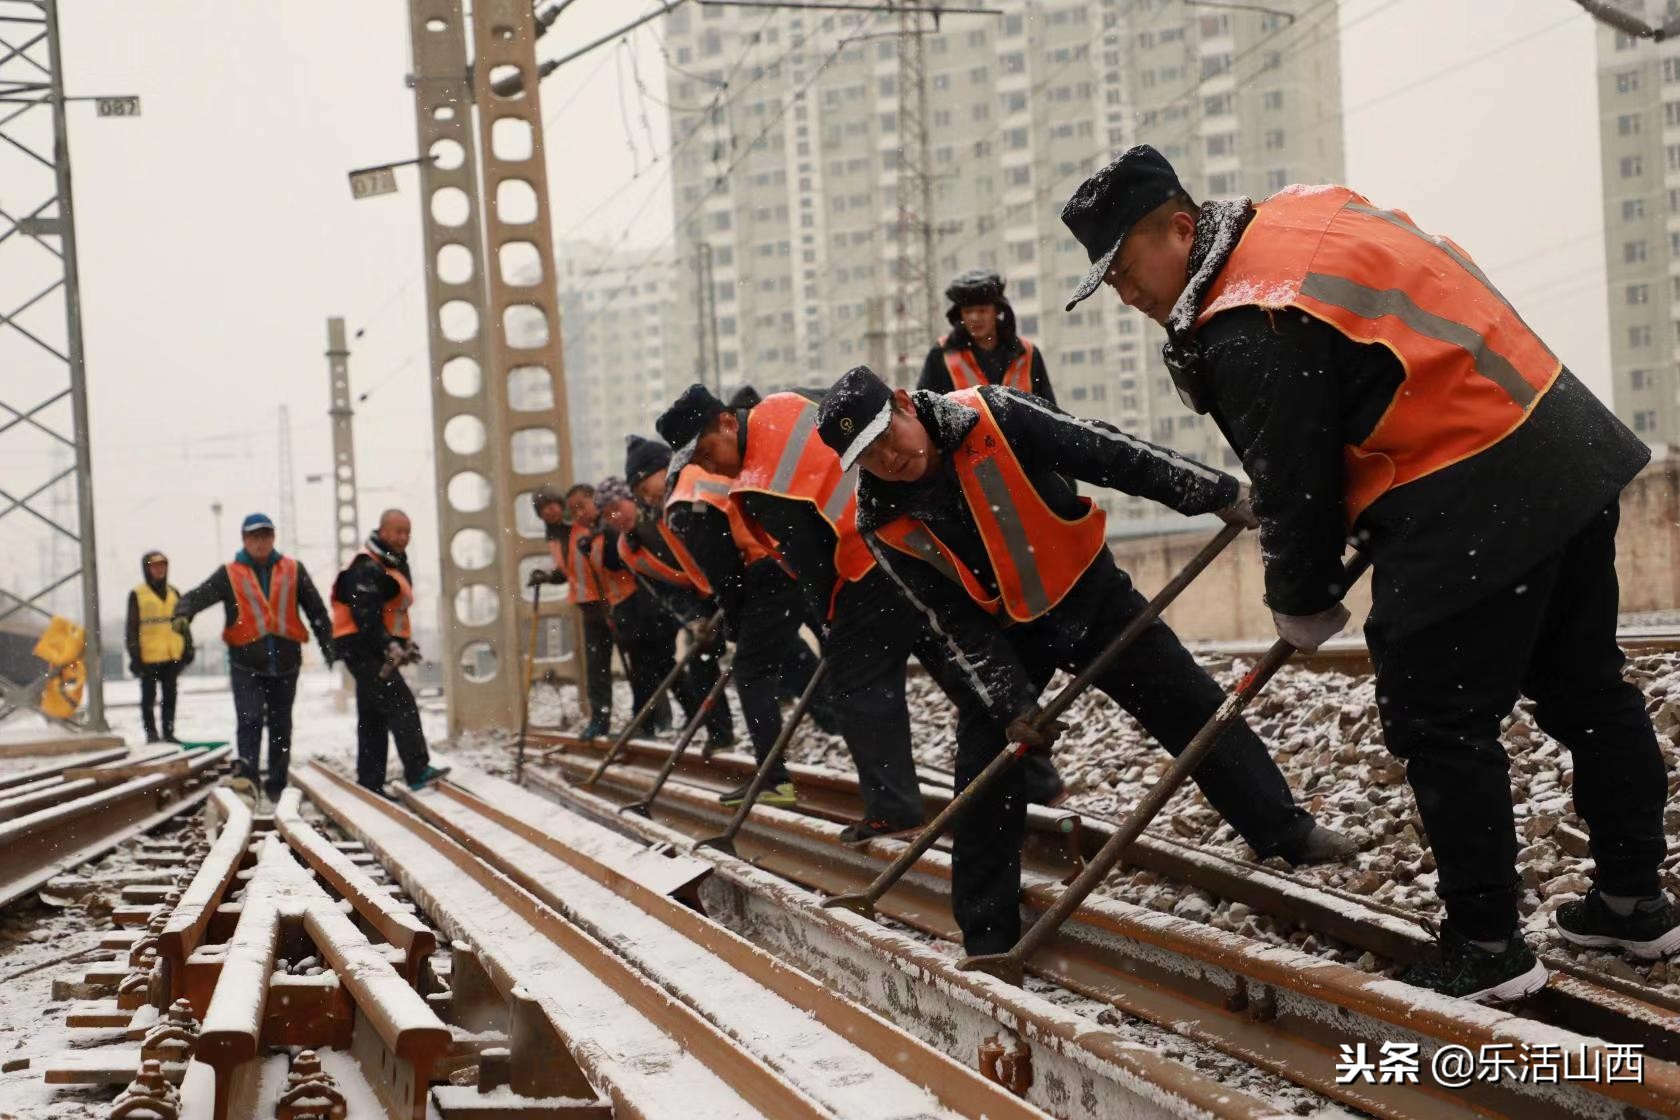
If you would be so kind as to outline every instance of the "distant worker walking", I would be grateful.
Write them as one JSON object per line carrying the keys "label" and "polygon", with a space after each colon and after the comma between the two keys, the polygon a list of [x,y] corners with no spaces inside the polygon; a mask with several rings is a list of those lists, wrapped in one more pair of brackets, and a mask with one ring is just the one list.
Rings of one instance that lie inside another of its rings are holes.
{"label": "distant worker walking", "polygon": [[268,767],[261,785],[270,800],[277,800],[287,783],[293,707],[304,645],[312,630],[329,665],[333,660],[330,618],[303,564],[275,549],[275,526],[265,514],[252,513],[242,523],[242,548],[233,559],[180,599],[175,608],[176,625],[183,633],[193,616],[217,602],[224,606],[225,623],[222,635],[230,658],[230,682],[236,710],[237,778],[255,786],[260,776],[259,749],[265,725],[268,731]]}
{"label": "distant worker walking", "polygon": [[[147,552],[142,561],[143,581],[129,593],[125,633],[130,672],[141,681],[141,712],[147,743],[177,742],[174,731],[177,702],[177,677],[195,658],[190,630],[178,629],[172,623],[180,592],[168,583],[168,559],[161,551]],[[161,713],[153,712],[161,694]]]}
{"label": "distant worker walking", "polygon": [[415,598],[406,553],[412,530],[410,518],[398,508],[382,512],[378,527],[335,580],[331,593],[332,634],[337,655],[343,660],[356,682],[357,720],[357,780],[364,788],[381,793],[386,780],[388,741],[394,741],[409,788],[418,790],[436,781],[450,769],[431,765],[415,697],[399,671],[401,665],[419,660],[409,613]]}

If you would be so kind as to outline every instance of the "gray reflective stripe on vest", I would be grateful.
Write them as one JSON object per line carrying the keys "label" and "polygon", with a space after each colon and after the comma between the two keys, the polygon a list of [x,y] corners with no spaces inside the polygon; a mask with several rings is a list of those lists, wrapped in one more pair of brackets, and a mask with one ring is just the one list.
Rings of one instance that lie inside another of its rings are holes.
{"label": "gray reflective stripe on vest", "polygon": [[1424,231],[1398,213],[1362,204],[1349,202],[1347,209],[1384,221],[1426,242],[1447,255],[1456,263],[1468,272],[1518,320],[1523,321],[1517,311],[1475,263],[1444,238],[1439,238]]}
{"label": "gray reflective stripe on vest", "polygon": [[963,582],[960,575],[948,558],[940,549],[930,531],[922,524],[918,522],[908,531],[903,539],[905,545],[912,549],[916,556],[933,567],[947,578],[963,586]]}
{"label": "gray reflective stripe on vest", "polygon": [[798,465],[815,430],[817,409],[813,407],[807,407],[802,409],[784,446],[769,487],[772,492],[786,495],[796,474]]}
{"label": "gray reflective stripe on vest", "polygon": [[1033,547],[1015,509],[1014,500],[994,459],[984,459],[971,468],[990,508],[991,515],[1001,531],[1011,562],[1019,576],[1022,595],[1031,617],[1039,617],[1050,609],[1049,600],[1037,569]]}
{"label": "gray reflective stripe on vest", "polygon": [[824,515],[832,524],[837,524],[847,505],[856,492],[858,467],[855,465],[844,474],[822,509]]}
{"label": "gray reflective stripe on vest", "polygon": [[1307,273],[1301,285],[1302,294],[1371,320],[1391,315],[1419,334],[1459,348],[1470,354],[1479,373],[1501,387],[1525,411],[1538,395],[1504,356],[1489,348],[1485,337],[1466,325],[1443,317],[1419,307],[1401,290],[1372,288],[1344,278],[1317,273]]}
{"label": "gray reflective stripe on vest", "polygon": [[702,493],[709,494],[727,499],[730,492],[730,485],[709,480],[701,480],[696,482],[694,488],[697,494]]}

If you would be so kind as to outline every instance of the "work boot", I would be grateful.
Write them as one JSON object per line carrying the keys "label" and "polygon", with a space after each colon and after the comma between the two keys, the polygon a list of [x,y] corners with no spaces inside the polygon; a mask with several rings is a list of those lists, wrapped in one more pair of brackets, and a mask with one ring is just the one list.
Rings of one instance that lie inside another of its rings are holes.
{"label": "work boot", "polygon": [[610,733],[610,717],[599,714],[592,716],[584,728],[580,733],[580,737],[584,739],[597,739],[607,737]]}
{"label": "work boot", "polygon": [[1411,966],[1401,977],[1403,982],[1447,995],[1478,1002],[1506,1002],[1526,998],[1546,985],[1548,974],[1545,966],[1538,961],[1519,932],[1513,930],[1501,951],[1491,951],[1467,939],[1449,924],[1443,924],[1438,944],[1430,949],[1426,958]]}
{"label": "work boot", "polygon": [[661,701],[655,705],[647,722],[651,732],[655,734],[669,732],[672,727],[672,714],[669,702]]}
{"label": "work boot", "polygon": [[[793,807],[797,801],[797,791],[791,780],[785,778],[767,786],[760,792],[755,804],[786,808]],[[719,798],[721,804],[728,807],[736,807],[744,802],[751,783],[749,781],[723,793]]]}
{"label": "work boot", "polygon": [[441,766],[428,765],[417,777],[407,782],[409,789],[415,791],[419,791],[435,783],[444,777],[451,771],[451,767],[447,765]]}
{"label": "work boot", "polygon": [[709,730],[703,749],[703,757],[709,757],[715,751],[732,749],[738,742],[737,736],[732,728]]}
{"label": "work boot", "polygon": [[1666,894],[1639,899],[1629,914],[1621,916],[1611,908],[1597,888],[1592,888],[1583,899],[1565,904],[1554,913],[1554,922],[1560,935],[1567,941],[1578,946],[1620,950],[1637,959],[1652,961],[1671,955],[1680,949],[1680,923]]}
{"label": "work boot", "polygon": [[898,837],[913,835],[921,830],[923,822],[905,823],[895,823],[879,819],[864,819],[849,824],[842,831],[840,838],[842,843],[853,845],[863,844],[872,839]]}
{"label": "work boot", "polygon": [[287,782],[283,778],[277,785],[271,782],[264,785],[264,793],[268,802],[276,805],[287,786]]}
{"label": "work boot", "polygon": [[147,730],[145,734],[145,742],[148,744],[155,744],[162,741],[160,737],[155,731]]}
{"label": "work boot", "polygon": [[1358,845],[1350,838],[1315,822],[1310,829],[1298,839],[1282,846],[1276,854],[1295,867],[1319,864],[1344,862],[1358,852]]}

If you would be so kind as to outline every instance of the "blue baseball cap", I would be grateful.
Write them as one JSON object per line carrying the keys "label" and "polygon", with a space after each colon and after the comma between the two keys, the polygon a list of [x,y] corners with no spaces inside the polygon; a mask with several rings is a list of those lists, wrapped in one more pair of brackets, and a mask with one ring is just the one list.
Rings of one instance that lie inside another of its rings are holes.
{"label": "blue baseball cap", "polygon": [[266,514],[260,513],[252,513],[247,516],[242,523],[241,530],[242,535],[265,530],[274,531],[274,524]]}

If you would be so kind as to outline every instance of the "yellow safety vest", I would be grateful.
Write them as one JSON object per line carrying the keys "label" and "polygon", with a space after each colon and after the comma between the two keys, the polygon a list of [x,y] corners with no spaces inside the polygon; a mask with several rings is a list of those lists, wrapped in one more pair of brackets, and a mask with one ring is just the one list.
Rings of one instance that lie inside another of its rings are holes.
{"label": "yellow safety vest", "polygon": [[172,586],[166,586],[166,596],[160,598],[146,582],[133,589],[138,603],[140,660],[144,664],[155,664],[181,660],[185,651],[185,639],[171,625],[179,594]]}

